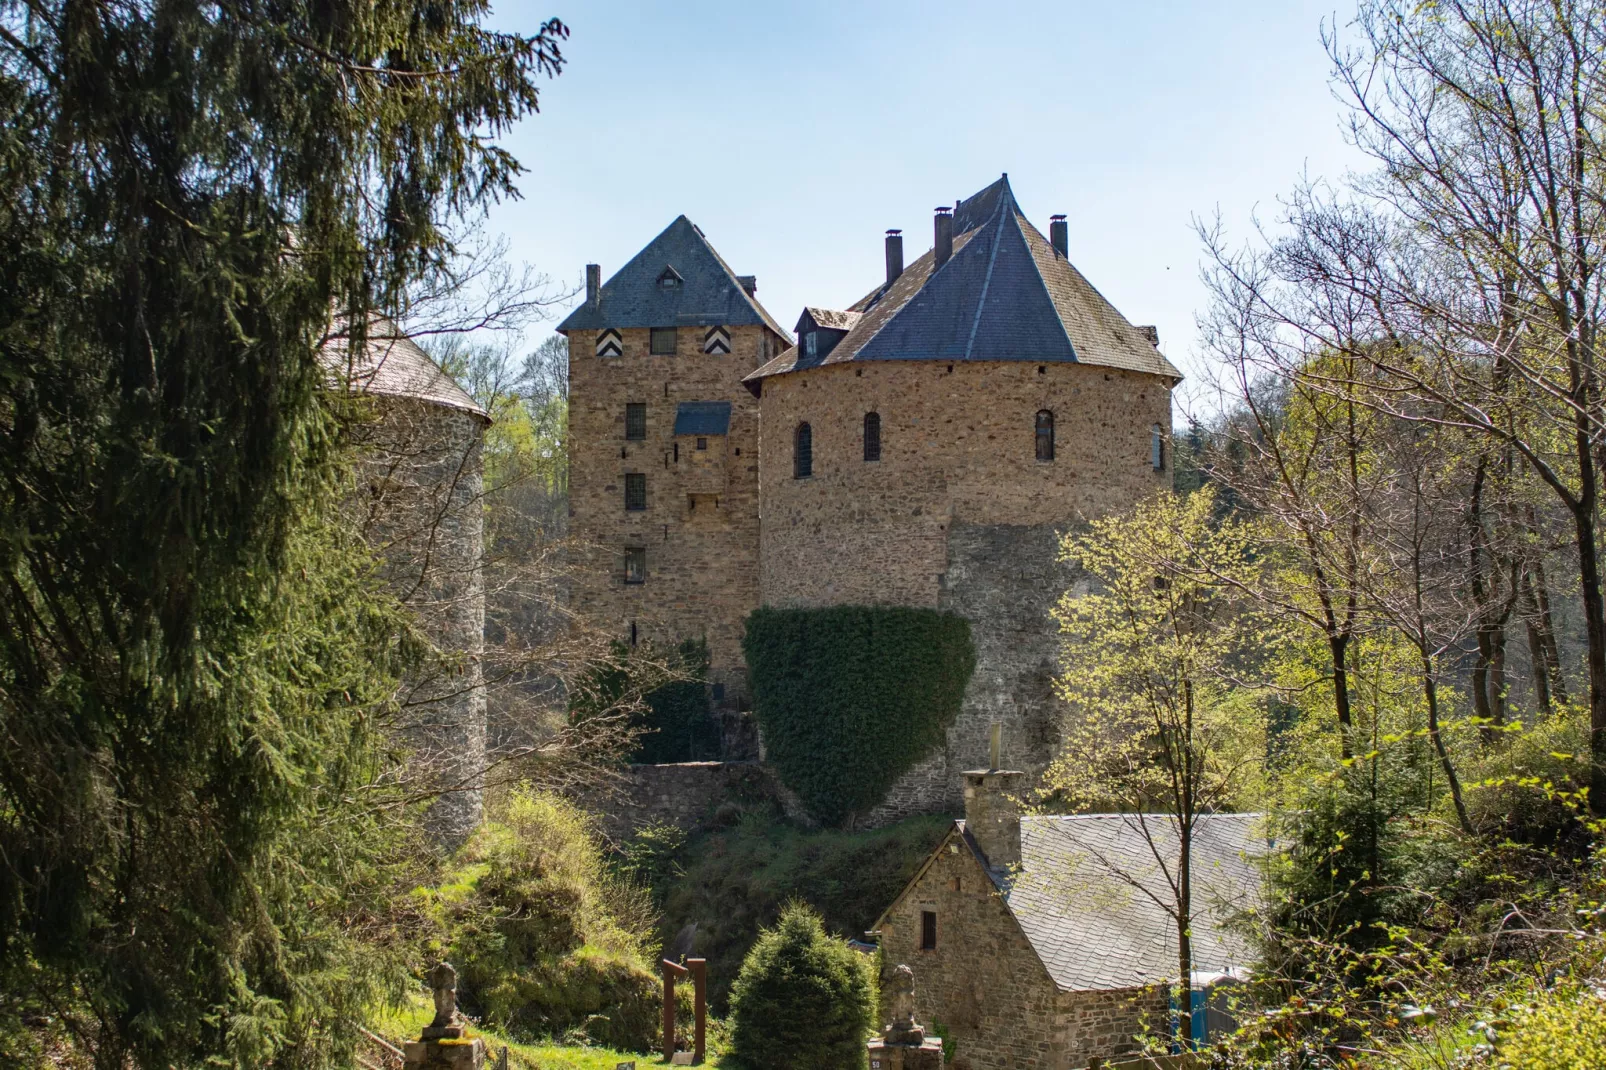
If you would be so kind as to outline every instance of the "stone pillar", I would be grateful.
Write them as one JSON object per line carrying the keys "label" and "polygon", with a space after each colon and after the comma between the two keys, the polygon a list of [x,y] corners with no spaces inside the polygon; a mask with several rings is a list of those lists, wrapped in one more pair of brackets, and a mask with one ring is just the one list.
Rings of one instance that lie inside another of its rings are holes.
{"label": "stone pillar", "polygon": [[408,1042],[404,1048],[404,1070],[484,1070],[486,1050],[483,1038],[470,1036],[468,1026],[456,1007],[456,971],[449,963],[441,962],[430,975],[436,1009],[435,1019],[422,1030],[420,1039]]}
{"label": "stone pillar", "polygon": [[927,1037],[922,1026],[915,1022],[913,1014],[914,992],[913,971],[906,965],[899,965],[894,972],[889,989],[889,1003],[894,1019],[882,1030],[882,1035],[867,1044],[871,1070],[941,1070],[943,1063],[942,1041],[935,1037]]}

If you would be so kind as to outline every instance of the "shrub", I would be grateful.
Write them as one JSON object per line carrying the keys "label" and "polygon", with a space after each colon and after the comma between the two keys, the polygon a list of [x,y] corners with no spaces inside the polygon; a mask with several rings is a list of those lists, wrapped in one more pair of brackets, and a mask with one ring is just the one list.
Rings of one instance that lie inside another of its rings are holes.
{"label": "shrub", "polygon": [[658,983],[644,950],[647,934],[639,908],[605,870],[601,849],[586,816],[566,800],[525,789],[514,790],[497,822],[485,825],[462,851],[457,878],[434,892],[451,939],[446,955],[459,967],[463,1004],[489,1027],[523,1040],[559,1035],[578,1030],[602,1045],[645,1051],[655,1043],[658,1025]]}
{"label": "shrub", "polygon": [[826,934],[820,916],[802,903],[789,904],[775,928],[763,931],[743,964],[732,993],[730,1063],[753,1070],[810,1070],[866,1067],[866,1039],[874,1024],[877,996],[873,960]]}
{"label": "shrub", "polygon": [[877,804],[900,776],[942,742],[957,714],[976,661],[968,623],[958,616],[925,609],[847,606],[818,609],[758,609],[749,616],[743,645],[769,762],[815,816],[830,824]]}
{"label": "shrub", "polygon": [[1570,996],[1547,1000],[1520,1019],[1510,1036],[1499,1048],[1499,1063],[1510,1070],[1595,1070],[1606,1065],[1606,1008],[1598,998],[1586,993],[1575,993]]}

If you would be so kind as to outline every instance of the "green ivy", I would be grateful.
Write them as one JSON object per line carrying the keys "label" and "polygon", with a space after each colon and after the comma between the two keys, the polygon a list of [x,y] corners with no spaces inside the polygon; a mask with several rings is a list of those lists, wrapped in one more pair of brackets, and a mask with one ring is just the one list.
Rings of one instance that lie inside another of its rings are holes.
{"label": "green ivy", "polygon": [[768,761],[816,817],[831,824],[876,805],[901,775],[945,741],[946,731],[957,715],[976,661],[967,620],[951,614],[915,608],[846,606],[817,609],[759,609],[749,616],[743,644]]}

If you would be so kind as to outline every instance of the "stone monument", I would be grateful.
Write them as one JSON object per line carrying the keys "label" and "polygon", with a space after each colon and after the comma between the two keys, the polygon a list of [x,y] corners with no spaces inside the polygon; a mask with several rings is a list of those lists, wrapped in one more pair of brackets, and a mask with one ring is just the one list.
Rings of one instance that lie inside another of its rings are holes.
{"label": "stone monument", "polygon": [[483,1070],[486,1052],[484,1040],[470,1036],[467,1022],[457,1009],[457,972],[449,963],[441,962],[431,971],[430,980],[436,1012],[434,1019],[423,1029],[419,1040],[407,1042],[404,1049],[405,1070]]}
{"label": "stone monument", "polygon": [[938,1038],[926,1036],[924,1028],[914,1020],[914,976],[910,966],[900,965],[893,971],[887,991],[892,1020],[883,1030],[881,1036],[868,1043],[871,1070],[939,1070],[943,1065],[942,1041]]}

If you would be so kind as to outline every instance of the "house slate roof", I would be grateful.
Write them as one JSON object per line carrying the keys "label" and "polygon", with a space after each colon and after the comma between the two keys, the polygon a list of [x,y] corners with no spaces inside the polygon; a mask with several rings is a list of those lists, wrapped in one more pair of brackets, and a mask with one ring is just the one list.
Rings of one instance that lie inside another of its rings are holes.
{"label": "house slate roof", "polygon": [[[1175,901],[1170,886],[1178,836],[1174,822],[1164,815],[1094,814],[1021,818],[1022,858],[1020,866],[1007,874],[989,870],[1026,937],[1057,986],[1063,990],[1124,989],[1168,981],[1177,977],[1176,926],[1160,903]],[[1263,833],[1264,814],[1202,814],[1195,827],[1191,871],[1195,914],[1192,930],[1195,973],[1228,973],[1249,966],[1255,958],[1249,941],[1229,926],[1230,918],[1259,903],[1262,878],[1254,860],[1272,850]],[[985,860],[969,835],[964,836],[985,867]]]}
{"label": "house slate roof", "polygon": [[796,329],[801,331],[806,321],[811,319],[816,327],[846,331],[851,329],[862,316],[861,312],[826,309],[810,306],[805,308],[798,322]]}
{"label": "house slate roof", "polygon": [[343,383],[355,393],[409,398],[468,412],[489,423],[489,414],[418,345],[389,318],[376,317],[370,326],[365,347],[354,359],[349,356],[349,347],[342,331],[320,349],[320,359],[337,383]]}
{"label": "house slate roof", "polygon": [[[602,285],[597,303],[582,303],[556,329],[561,332],[590,329],[763,324],[787,341],[792,339],[742,283],[703,235],[702,231],[682,214]],[[681,285],[666,289],[657,284],[667,268],[682,278]]]}
{"label": "house slate roof", "polygon": [[1076,270],[1022,214],[1005,176],[954,207],[954,246],[950,260],[934,270],[934,251],[918,256],[890,286],[883,284],[848,309],[861,314],[843,339],[824,357],[809,358],[796,346],[757,369],[744,380],[756,394],[765,378],[827,364],[872,360],[1001,361],[1082,363],[1181,379],[1181,375],[1139,328],[1131,324]]}
{"label": "house slate roof", "polygon": [[728,401],[694,401],[678,403],[673,433],[677,436],[688,435],[703,436],[728,434],[732,404]]}

